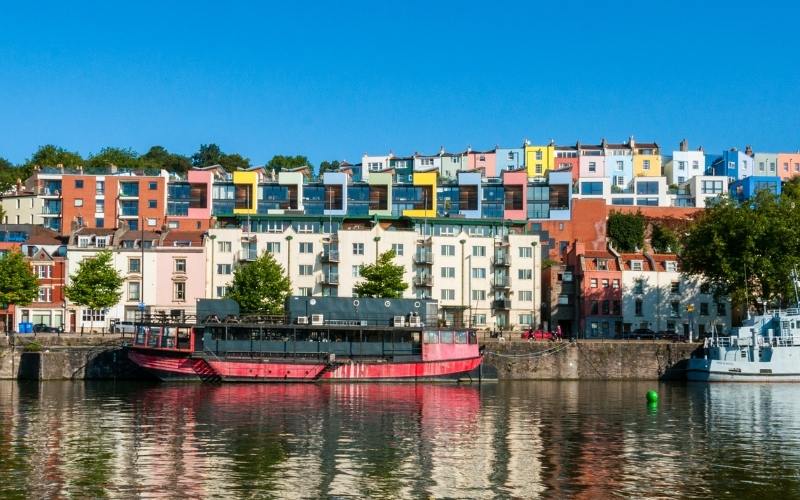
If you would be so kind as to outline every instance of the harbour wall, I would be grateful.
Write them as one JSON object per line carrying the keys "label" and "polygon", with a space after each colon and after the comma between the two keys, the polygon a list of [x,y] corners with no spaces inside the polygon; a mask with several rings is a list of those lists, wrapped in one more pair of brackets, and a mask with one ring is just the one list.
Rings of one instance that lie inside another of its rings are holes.
{"label": "harbour wall", "polygon": [[[650,380],[683,379],[686,361],[701,345],[696,344],[644,341],[586,341],[563,343],[514,341],[510,342],[487,342],[484,347],[483,377],[487,379],[510,380]],[[38,337],[34,339],[16,339],[13,346],[4,338],[0,338],[0,379],[47,380],[119,379],[145,379],[151,377],[127,359],[125,349],[121,347],[122,339],[105,337]]]}

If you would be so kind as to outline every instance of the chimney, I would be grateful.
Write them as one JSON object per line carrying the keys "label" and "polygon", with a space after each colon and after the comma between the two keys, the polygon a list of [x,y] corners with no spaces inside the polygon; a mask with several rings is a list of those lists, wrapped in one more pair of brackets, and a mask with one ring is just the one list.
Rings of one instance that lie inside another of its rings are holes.
{"label": "chimney", "polygon": [[581,147],[581,143],[579,139],[576,143],[576,149],[580,149]]}
{"label": "chimney", "polygon": [[704,147],[701,145],[698,149],[699,152],[704,152]]}
{"label": "chimney", "polygon": [[468,145],[466,151],[468,154],[472,152],[472,150],[471,145]]}
{"label": "chimney", "polygon": [[635,148],[635,142],[634,137],[632,134],[630,137],[629,135],[628,145],[629,145],[631,149]]}
{"label": "chimney", "polygon": [[604,149],[606,149],[607,145],[607,142],[605,138],[602,138],[601,141],[601,147]]}
{"label": "chimney", "polygon": [[749,156],[753,156],[753,152],[751,146],[749,145],[747,145],[745,150],[745,154]]}
{"label": "chimney", "polygon": [[440,146],[439,154],[440,156],[444,154],[445,152],[445,150],[443,146]]}
{"label": "chimney", "polygon": [[687,152],[688,150],[688,143],[686,139],[684,138],[680,143],[679,148],[681,152]]}

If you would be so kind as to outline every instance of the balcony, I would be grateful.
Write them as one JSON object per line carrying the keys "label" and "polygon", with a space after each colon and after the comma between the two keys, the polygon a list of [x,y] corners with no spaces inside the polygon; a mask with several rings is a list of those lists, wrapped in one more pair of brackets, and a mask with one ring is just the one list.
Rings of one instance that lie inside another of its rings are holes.
{"label": "balcony", "polygon": [[418,264],[431,265],[433,264],[433,256],[432,252],[417,252],[414,256],[414,262]]}
{"label": "balcony", "polygon": [[120,198],[137,198],[139,195],[139,187],[138,183],[119,183],[119,194]]}
{"label": "balcony", "polygon": [[120,217],[138,217],[139,213],[138,208],[138,206],[131,207],[123,206],[120,210]]}
{"label": "balcony", "polygon": [[511,265],[510,258],[510,254],[496,254],[494,257],[492,262],[494,266],[501,267],[507,267]]}
{"label": "balcony", "polygon": [[323,251],[321,254],[321,261],[324,263],[336,263],[340,262],[339,254],[339,250],[331,250],[329,251]]}
{"label": "balcony", "polygon": [[418,275],[413,277],[413,285],[420,287],[432,287],[433,280],[431,276],[425,275]]}
{"label": "balcony", "polygon": [[511,309],[511,301],[507,299],[497,299],[493,301],[492,307],[495,309],[501,309],[506,310]]}
{"label": "balcony", "polygon": [[496,276],[492,282],[492,286],[495,288],[505,289],[510,288],[510,281],[509,277],[503,276]]}
{"label": "balcony", "polygon": [[338,286],[339,282],[339,277],[338,273],[330,273],[323,275],[320,279],[320,284],[327,286]]}

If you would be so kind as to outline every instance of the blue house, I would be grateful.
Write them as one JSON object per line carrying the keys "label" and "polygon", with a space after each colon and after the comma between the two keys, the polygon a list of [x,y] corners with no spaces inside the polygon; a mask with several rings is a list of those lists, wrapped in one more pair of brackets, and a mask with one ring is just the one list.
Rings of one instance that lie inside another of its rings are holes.
{"label": "blue house", "polygon": [[767,190],[776,195],[780,195],[782,188],[781,178],[777,176],[750,176],[743,179],[737,180],[733,182],[729,185],[729,191],[731,198],[741,202],[748,200],[754,197],[756,193],[762,190]]}
{"label": "blue house", "polygon": [[728,177],[733,181],[740,180],[753,175],[754,171],[754,162],[752,157],[748,154],[749,148],[746,152],[742,152],[733,148],[723,152],[723,154],[715,159],[711,167],[712,175],[724,176]]}

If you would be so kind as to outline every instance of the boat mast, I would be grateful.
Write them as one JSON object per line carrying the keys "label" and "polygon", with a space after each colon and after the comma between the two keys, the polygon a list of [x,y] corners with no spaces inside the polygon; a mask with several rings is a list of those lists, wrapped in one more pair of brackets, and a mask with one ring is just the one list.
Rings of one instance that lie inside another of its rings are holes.
{"label": "boat mast", "polygon": [[792,281],[795,294],[796,302],[796,307],[800,307],[800,296],[798,293],[798,276],[797,271],[795,266],[792,271]]}

